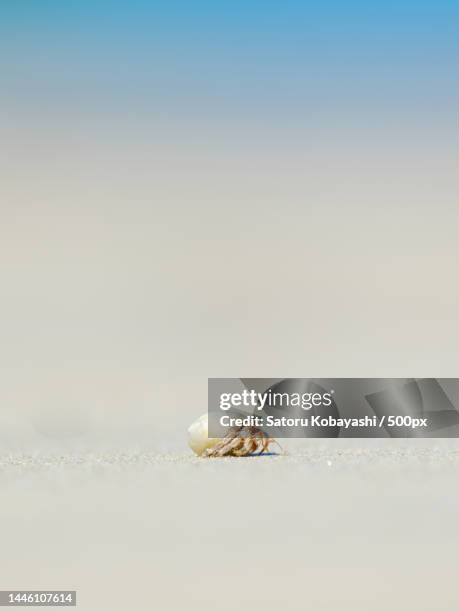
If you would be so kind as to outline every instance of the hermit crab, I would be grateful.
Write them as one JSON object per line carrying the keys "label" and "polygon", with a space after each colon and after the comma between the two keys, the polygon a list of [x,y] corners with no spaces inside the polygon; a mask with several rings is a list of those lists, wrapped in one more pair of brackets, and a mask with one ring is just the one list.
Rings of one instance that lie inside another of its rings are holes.
{"label": "hermit crab", "polygon": [[274,439],[269,437],[260,429],[256,427],[233,427],[229,428],[224,438],[209,438],[208,433],[208,415],[204,414],[188,428],[188,440],[190,448],[198,455],[204,457],[223,457],[227,456],[242,457],[256,454],[260,455],[268,451],[273,444],[280,446]]}

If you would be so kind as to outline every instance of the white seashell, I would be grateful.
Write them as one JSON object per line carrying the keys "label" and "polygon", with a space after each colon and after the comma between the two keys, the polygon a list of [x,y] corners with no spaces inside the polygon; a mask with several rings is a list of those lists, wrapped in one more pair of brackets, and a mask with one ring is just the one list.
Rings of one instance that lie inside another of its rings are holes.
{"label": "white seashell", "polygon": [[206,450],[215,446],[220,440],[217,438],[208,438],[208,414],[204,414],[191,425],[188,430],[188,443],[191,449],[198,455],[202,455]]}

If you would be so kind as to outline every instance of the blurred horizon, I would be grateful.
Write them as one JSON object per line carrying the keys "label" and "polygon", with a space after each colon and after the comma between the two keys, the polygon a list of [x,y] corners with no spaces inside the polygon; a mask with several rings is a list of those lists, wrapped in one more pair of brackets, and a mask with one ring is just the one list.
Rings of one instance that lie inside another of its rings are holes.
{"label": "blurred horizon", "polygon": [[68,427],[151,427],[156,431],[183,430],[206,409],[208,376],[280,377],[285,376],[457,376],[456,357],[459,335],[456,283],[458,196],[459,5],[453,1],[349,2],[129,2],[83,1],[71,4],[49,0],[24,3],[5,1],[0,8],[0,130],[2,163],[0,169],[0,260],[2,264],[0,344],[0,427],[26,430],[34,423]]}

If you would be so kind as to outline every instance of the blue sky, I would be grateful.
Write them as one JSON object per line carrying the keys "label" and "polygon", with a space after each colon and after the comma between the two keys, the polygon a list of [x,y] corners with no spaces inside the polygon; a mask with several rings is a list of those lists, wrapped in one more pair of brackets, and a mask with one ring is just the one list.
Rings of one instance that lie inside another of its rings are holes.
{"label": "blue sky", "polygon": [[224,123],[233,119],[252,122],[271,120],[291,125],[360,124],[363,130],[383,116],[390,122],[417,122],[427,128],[455,124],[459,92],[457,69],[459,57],[459,2],[440,0],[365,2],[238,1],[234,2],[188,1],[148,2],[141,0],[129,2],[83,1],[65,3],[47,0],[20,3],[5,0],[0,9],[0,68],[3,74],[0,100],[15,108],[84,108],[86,112],[118,112],[121,107],[146,116],[175,120],[207,119]]}

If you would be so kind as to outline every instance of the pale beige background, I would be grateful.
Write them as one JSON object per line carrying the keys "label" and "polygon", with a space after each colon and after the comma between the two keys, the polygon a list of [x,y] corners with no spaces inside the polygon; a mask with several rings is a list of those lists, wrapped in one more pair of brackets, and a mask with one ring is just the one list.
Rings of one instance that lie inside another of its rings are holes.
{"label": "pale beige background", "polygon": [[180,428],[205,408],[207,376],[455,376],[458,339],[458,290],[455,275],[459,252],[456,235],[458,218],[457,149],[444,134],[440,143],[427,134],[423,143],[409,127],[341,134],[307,133],[277,126],[226,125],[212,131],[206,126],[147,121],[144,116],[126,126],[114,116],[78,114],[75,124],[60,116],[43,120],[16,110],[16,123],[2,122],[1,211],[2,312],[0,356],[3,375],[0,389],[1,423],[25,430],[41,420],[77,418],[93,431],[130,426],[161,432]]}

